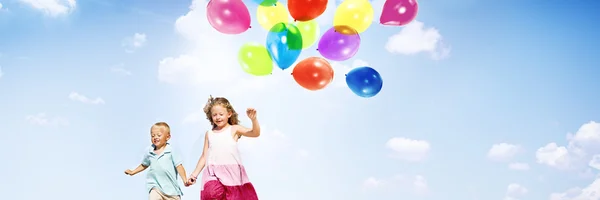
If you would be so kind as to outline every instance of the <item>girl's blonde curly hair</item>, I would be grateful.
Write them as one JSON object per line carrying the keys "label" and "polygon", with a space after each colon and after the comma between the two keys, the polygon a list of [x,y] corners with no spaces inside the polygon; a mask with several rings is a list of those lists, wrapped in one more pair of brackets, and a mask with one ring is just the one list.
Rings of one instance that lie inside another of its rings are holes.
{"label": "girl's blonde curly hair", "polygon": [[230,114],[231,112],[231,116],[228,120],[229,125],[238,125],[240,122],[238,118],[238,114],[235,110],[231,104],[227,99],[223,97],[219,97],[213,98],[211,94],[203,110],[205,113],[207,118],[210,122],[214,129],[217,125],[213,122],[212,117],[211,109],[215,106],[218,105],[224,107]]}

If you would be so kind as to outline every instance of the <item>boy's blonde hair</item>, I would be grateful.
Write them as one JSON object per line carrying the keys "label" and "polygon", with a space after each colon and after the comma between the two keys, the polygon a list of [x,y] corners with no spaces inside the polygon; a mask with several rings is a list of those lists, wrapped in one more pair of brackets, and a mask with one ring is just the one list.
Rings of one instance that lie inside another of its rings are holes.
{"label": "boy's blonde hair", "polygon": [[237,113],[231,104],[227,99],[223,97],[219,97],[213,98],[211,94],[208,100],[203,110],[204,110],[205,113],[207,118],[210,122],[214,129],[216,126],[212,119],[212,115],[211,110],[213,106],[218,106],[216,105],[223,106],[229,112],[231,113],[231,117],[229,118],[228,123],[231,125],[238,125],[240,122],[238,118],[238,114]]}
{"label": "boy's blonde hair", "polygon": [[164,122],[157,122],[150,128],[155,127],[161,127],[165,128],[166,131],[169,136],[170,134],[170,125],[169,127],[168,123]]}

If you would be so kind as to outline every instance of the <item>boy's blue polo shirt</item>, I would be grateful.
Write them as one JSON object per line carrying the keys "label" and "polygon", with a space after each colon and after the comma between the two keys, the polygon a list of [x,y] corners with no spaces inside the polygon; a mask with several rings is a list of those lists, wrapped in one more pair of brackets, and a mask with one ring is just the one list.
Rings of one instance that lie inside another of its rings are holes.
{"label": "boy's blue polo shirt", "polygon": [[168,143],[164,150],[161,154],[155,154],[154,151],[155,147],[153,144],[145,155],[141,164],[148,167],[146,182],[148,193],[154,188],[158,189],[162,192],[167,195],[174,196],[178,195],[182,196],[183,194],[179,185],[177,182],[178,177],[178,173],[176,167],[182,164],[183,160],[177,153],[173,153],[171,145]]}

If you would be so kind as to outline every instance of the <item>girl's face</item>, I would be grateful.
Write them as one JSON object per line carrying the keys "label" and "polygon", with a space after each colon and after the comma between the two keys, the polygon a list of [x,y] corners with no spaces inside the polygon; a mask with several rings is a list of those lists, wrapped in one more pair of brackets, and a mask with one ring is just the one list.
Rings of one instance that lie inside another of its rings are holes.
{"label": "girl's face", "polygon": [[223,127],[227,125],[230,117],[231,117],[232,114],[223,106],[219,105],[214,105],[211,109],[212,119],[213,123],[218,127]]}

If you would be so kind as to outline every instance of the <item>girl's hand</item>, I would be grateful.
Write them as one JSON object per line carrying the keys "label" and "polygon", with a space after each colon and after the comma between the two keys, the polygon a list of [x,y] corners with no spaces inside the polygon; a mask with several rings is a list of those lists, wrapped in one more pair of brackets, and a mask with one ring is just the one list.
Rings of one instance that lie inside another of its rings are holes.
{"label": "girl's hand", "polygon": [[188,185],[192,185],[196,183],[196,178],[194,177],[189,177],[187,181]]}
{"label": "girl's hand", "polygon": [[252,120],[256,120],[256,110],[253,108],[248,108],[246,112],[248,117]]}

